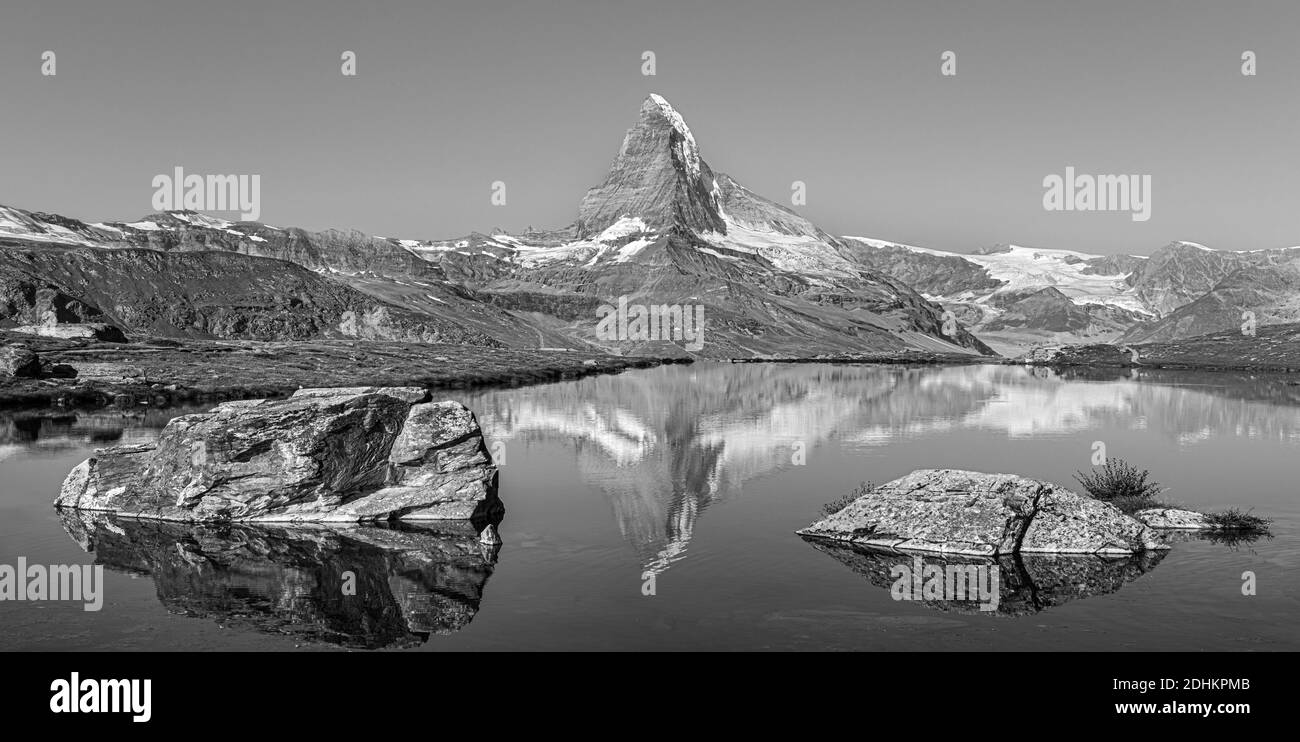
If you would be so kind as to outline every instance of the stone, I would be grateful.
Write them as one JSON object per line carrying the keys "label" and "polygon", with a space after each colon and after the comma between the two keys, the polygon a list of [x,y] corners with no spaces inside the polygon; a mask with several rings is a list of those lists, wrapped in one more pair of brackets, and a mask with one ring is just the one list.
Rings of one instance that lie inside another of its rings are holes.
{"label": "stone", "polygon": [[303,389],[286,399],[231,401],[204,413],[179,416],[168,422],[156,444],[103,449],[73,469],[56,501],[56,507],[113,512],[128,517],[191,522],[339,522],[470,519],[501,508],[497,495],[497,474],[473,414],[457,402],[416,402],[428,396],[424,389],[359,387],[334,389]]}
{"label": "stone", "polygon": [[1015,475],[932,469],[918,470],[863,495],[838,512],[798,532],[805,536],[906,551],[993,556],[1021,553],[1122,555],[1169,548],[1156,531],[1105,503],[1049,483]]}
{"label": "stone", "polygon": [[53,378],[75,378],[79,375],[76,368],[68,364],[54,364],[46,368],[43,375]]}
{"label": "stone", "polygon": [[63,339],[92,339],[107,342],[123,343],[127,342],[127,338],[121,329],[115,326],[103,323],[61,323],[63,324],[27,325],[11,328],[13,332]]}
{"label": "stone", "polygon": [[479,535],[479,542],[488,546],[494,546],[501,545],[502,541],[494,526],[489,523]]}
{"label": "stone", "polygon": [[37,354],[25,345],[18,343],[0,347],[0,379],[31,378],[38,378],[41,373],[41,365]]}
{"label": "stone", "polygon": [[1213,530],[1215,527],[1204,513],[1175,508],[1158,507],[1145,509],[1134,513],[1134,518],[1152,528],[1174,530]]}
{"label": "stone", "polygon": [[401,399],[410,403],[422,402],[429,399],[429,393],[426,389],[419,387],[331,387],[329,388],[301,388],[295,391],[292,396],[300,398],[317,398],[336,397],[342,395],[355,395],[381,393]]}

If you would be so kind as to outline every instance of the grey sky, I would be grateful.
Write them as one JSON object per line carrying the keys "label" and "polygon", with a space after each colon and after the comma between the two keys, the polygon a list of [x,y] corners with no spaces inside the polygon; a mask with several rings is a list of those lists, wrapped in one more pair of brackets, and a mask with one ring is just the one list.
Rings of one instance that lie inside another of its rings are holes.
{"label": "grey sky", "polygon": [[[802,2],[755,0],[374,2],[229,0],[185,5],[157,0],[45,0],[0,8],[0,203],[91,220],[133,219],[151,211],[152,177],[181,164],[190,173],[260,173],[263,222],[312,228],[336,227],[410,238],[455,237],[476,229],[562,226],[572,221],[584,190],[599,182],[647,93],[662,93],[690,123],[706,161],[767,197],[788,204],[791,180],[807,182],[808,204],[799,210],[828,230],[963,251],[1000,242],[1108,253],[1145,253],[1178,238],[1226,250],[1300,245],[1300,187],[1293,173],[1300,151],[1300,50],[1292,40],[1300,23],[1300,2]],[[1150,173],[1154,183],[1152,218],[1143,224],[1122,213],[1045,213],[1042,178],[1069,165],[1084,173]],[[958,76],[939,76],[940,52],[958,53]],[[657,52],[658,76],[642,77],[640,55],[647,49]],[[40,76],[41,52],[57,52],[58,76]],[[358,54],[358,77],[340,75],[342,51]],[[1259,75],[1241,76],[1241,52],[1257,52]],[[490,184],[507,183],[508,205],[491,206]]]}

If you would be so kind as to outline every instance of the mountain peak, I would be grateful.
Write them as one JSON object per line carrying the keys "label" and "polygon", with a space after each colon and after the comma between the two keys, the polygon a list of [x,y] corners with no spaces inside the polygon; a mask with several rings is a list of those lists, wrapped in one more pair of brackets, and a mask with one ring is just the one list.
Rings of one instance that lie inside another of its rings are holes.
{"label": "mountain peak", "polygon": [[696,142],[690,129],[683,118],[666,99],[655,93],[651,93],[643,104],[642,109],[642,115],[644,119],[648,108],[652,114],[656,112],[668,122],[680,137],[681,145],[681,156],[687,167],[688,173],[698,178],[700,171],[700,159]]}
{"label": "mountain peak", "polygon": [[727,231],[720,212],[714,174],[700,156],[696,141],[684,118],[661,96],[651,93],[642,104],[636,124],[629,130],[604,182],[588,191],[579,209],[578,229],[581,235],[598,234],[625,217],[642,220],[650,230],[664,232],[680,226],[698,233]]}

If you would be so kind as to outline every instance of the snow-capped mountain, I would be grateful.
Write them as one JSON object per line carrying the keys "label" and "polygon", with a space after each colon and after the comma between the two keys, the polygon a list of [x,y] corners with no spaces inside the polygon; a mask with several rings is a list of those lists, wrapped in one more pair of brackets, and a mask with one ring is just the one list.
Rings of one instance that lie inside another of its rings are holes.
{"label": "snow-capped mountain", "polygon": [[[366,324],[370,332],[400,316],[404,327],[422,316],[439,327],[459,326],[467,341],[519,347],[601,348],[656,355],[685,353],[681,335],[608,337],[598,332],[601,307],[618,303],[703,311],[703,346],[690,351],[708,357],[796,356],[917,351],[986,354],[992,352],[969,332],[944,324],[942,309],[901,282],[863,264],[850,248],[792,211],[760,197],[709,166],[685,120],[660,95],[648,97],[604,180],[581,199],[576,221],[561,229],[511,235],[499,230],[446,240],[383,238],[332,230],[320,232],[225,220],[187,210],[153,214],[134,222],[91,223],[15,209],[0,211],[0,245],[76,251],[81,262],[121,263],[130,252],[141,282],[148,283],[148,263],[133,252],[155,251],[154,270],[185,274],[178,266],[217,251],[241,254],[234,262],[264,258],[286,261],[367,298],[374,305],[346,316],[379,317]],[[16,266],[17,257],[0,250],[11,271],[7,294],[20,298],[47,284],[66,303],[78,300],[112,323],[156,333],[239,335],[239,328],[262,325],[171,317],[139,327],[146,310],[118,311],[122,307],[154,307],[145,289],[108,291],[96,283],[94,269],[67,276],[55,268],[61,258]],[[333,309],[310,326],[321,332],[346,334],[356,326]],[[30,301],[15,301],[6,322],[27,323],[50,312]],[[200,314],[200,303],[173,298],[173,303]],[[204,296],[218,292],[199,281]],[[290,271],[259,267],[269,275]],[[319,305],[303,295],[301,306]]]}
{"label": "snow-capped mountain", "polygon": [[[655,355],[687,353],[677,336],[611,338],[598,332],[602,308],[615,304],[703,309],[706,337],[695,355],[725,357],[893,354],[911,351],[988,354],[991,347],[1016,355],[1035,343],[1169,340],[1237,326],[1243,310],[1257,311],[1259,323],[1300,320],[1296,277],[1300,247],[1237,254],[1179,241],[1146,257],[1101,255],[1009,245],[964,255],[864,237],[834,237],[792,210],[757,195],[707,163],[687,122],[664,98],[653,94],[645,100],[605,178],[579,201],[576,220],[564,228],[510,234],[498,229],[451,239],[402,239],[335,230],[316,231],[231,221],[191,211],[162,212],[130,222],[86,223],[59,215],[0,207],[0,326],[95,318],[134,332],[221,337],[301,337],[315,334],[428,339],[518,347],[605,349]],[[299,317],[285,324],[274,318],[284,302]],[[277,298],[277,280],[295,288],[288,300]]]}
{"label": "snow-capped mountain", "polygon": [[[933,250],[862,237],[846,236],[843,240],[877,250],[858,253],[871,262],[887,262],[880,254],[929,256],[940,260],[911,259],[914,263],[935,267],[943,266],[949,261],[967,264],[966,273],[954,285],[941,285],[938,292],[929,290],[932,286],[913,286],[924,293],[952,301],[987,302],[996,294],[1023,292],[1028,289],[1054,287],[1076,303],[1110,305],[1137,313],[1150,313],[1150,309],[1127,279],[1147,258],[1131,256],[1101,256],[1071,251],[1007,245],[976,253],[964,254]],[[915,279],[920,283],[942,283],[946,274],[954,270],[949,265],[946,270],[922,280],[920,273]]]}
{"label": "snow-capped mountain", "polygon": [[555,319],[568,320],[564,330],[585,342],[630,352],[667,352],[664,342],[609,342],[596,336],[588,301],[612,302],[618,296],[637,304],[703,306],[709,336],[702,354],[715,357],[788,356],[917,350],[988,354],[988,348],[962,329],[945,336],[942,309],[898,281],[863,264],[849,247],[791,210],[757,196],[725,174],[711,169],[684,118],[661,96],[646,98],[604,181],[584,195],[574,224],[557,231],[483,235],[409,245],[410,250],[464,280],[472,290],[512,309],[543,309]]}
{"label": "snow-capped mountain", "polygon": [[1297,321],[1300,299],[1293,287],[1294,261],[1300,260],[1300,248],[1236,252],[1216,250],[1197,243],[1176,241],[1148,256],[1100,256],[1079,252],[1008,245],[968,254],[935,250],[864,237],[843,237],[862,261],[911,285],[927,297],[944,305],[978,336],[1002,352],[1015,354],[1029,344],[1056,343],[1171,340],[1238,327],[1244,310],[1256,311],[1260,323]]}
{"label": "snow-capped mountain", "polygon": [[844,242],[855,247],[859,259],[910,284],[928,298],[941,303],[977,335],[1004,354],[1018,354],[1023,347],[1041,343],[1080,342],[1107,342],[1115,339],[1137,323],[1157,318],[1130,280],[1147,259],[1133,256],[1099,256],[1074,251],[1045,249],[1008,245],[970,254],[946,252],[863,237],[843,237]]}

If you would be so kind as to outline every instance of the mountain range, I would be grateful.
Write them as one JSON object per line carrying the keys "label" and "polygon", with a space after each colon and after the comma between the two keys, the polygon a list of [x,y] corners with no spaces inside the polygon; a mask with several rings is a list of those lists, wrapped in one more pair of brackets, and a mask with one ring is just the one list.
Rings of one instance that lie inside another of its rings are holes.
{"label": "mountain range", "polygon": [[652,94],[644,102],[603,182],[584,194],[574,222],[560,229],[478,233],[450,239],[397,239],[336,230],[316,231],[226,220],[194,211],[162,211],[131,222],[87,223],[63,216],[0,206],[0,327],[94,322],[115,325],[130,334],[173,337],[285,340],[330,337],[472,344],[491,347],[597,349],[628,354],[671,356],[689,353],[678,338],[629,333],[613,338],[599,331],[601,310],[623,299],[630,305],[703,307],[704,343],[692,354],[711,359],[914,353],[978,355],[1016,354],[1037,343],[1165,341],[1239,326],[1243,310],[1254,311],[1259,324],[1300,320],[1300,248],[1244,252],[1215,251],[1192,243],[1173,243],[1148,257],[1095,255],[1006,245],[964,255],[862,237],[834,237],[794,211],[761,197],[707,163],[685,119],[664,99]]}
{"label": "mountain range", "polygon": [[934,302],[940,303],[981,339],[1005,354],[1017,354],[1034,345],[1093,343],[1135,344],[1170,341],[1241,328],[1247,311],[1254,314],[1256,325],[1291,323],[1300,320],[1300,247],[1238,252],[1216,250],[1191,242],[1174,242],[1146,256],[1103,256],[1071,251],[1001,245],[968,254],[940,251],[862,237],[844,237],[865,264],[900,278]]}

